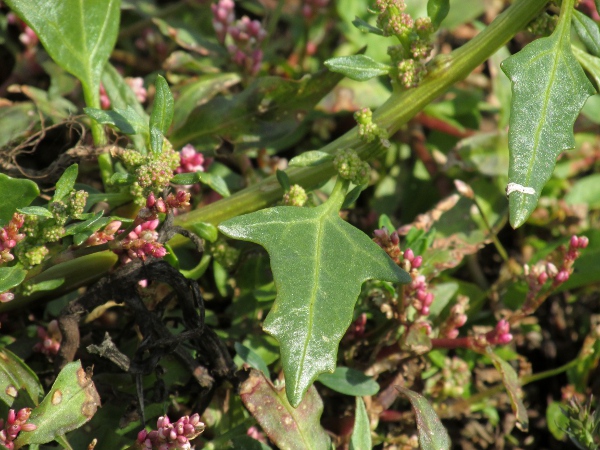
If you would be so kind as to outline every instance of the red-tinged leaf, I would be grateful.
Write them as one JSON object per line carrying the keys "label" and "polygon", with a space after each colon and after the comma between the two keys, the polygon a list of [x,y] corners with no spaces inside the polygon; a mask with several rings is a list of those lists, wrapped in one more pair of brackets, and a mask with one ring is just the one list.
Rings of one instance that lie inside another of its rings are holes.
{"label": "red-tinged leaf", "polygon": [[419,442],[421,450],[443,450],[450,449],[451,443],[448,433],[430,404],[424,397],[417,393],[403,387],[395,386],[398,391],[409,399],[414,410],[417,424],[419,438]]}
{"label": "red-tinged leaf", "polygon": [[487,346],[486,353],[491,359],[494,365],[502,377],[502,381],[508,393],[513,411],[517,419],[516,426],[523,431],[528,431],[528,420],[527,411],[522,400],[522,395],[521,384],[517,374],[510,364],[495,354],[491,348]]}
{"label": "red-tinged leaf", "polygon": [[293,408],[288,401],[285,391],[283,387],[276,387],[259,370],[251,369],[249,378],[240,386],[240,394],[242,401],[248,410],[256,419],[261,427],[278,448],[290,450],[323,449],[330,449],[330,438],[320,424],[320,419],[323,409],[323,403],[314,386],[310,386],[307,393],[297,408]]}

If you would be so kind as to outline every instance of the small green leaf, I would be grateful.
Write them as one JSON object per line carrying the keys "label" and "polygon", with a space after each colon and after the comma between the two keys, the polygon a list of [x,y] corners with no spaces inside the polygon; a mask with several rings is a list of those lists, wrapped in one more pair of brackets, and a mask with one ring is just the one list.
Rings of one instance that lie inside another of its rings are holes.
{"label": "small green leaf", "polygon": [[15,442],[15,448],[17,449],[29,444],[43,444],[55,440],[57,436],[60,436],[83,425],[91,419],[100,405],[100,398],[91,379],[82,367],[80,361],[75,361],[68,364],[62,369],[52,387],[40,405],[33,409],[28,422],[38,426],[35,430],[24,433],[20,433]]}
{"label": "small green leaf", "polygon": [[65,235],[74,235],[88,231],[92,232],[97,230],[109,223],[110,219],[108,218],[103,218],[103,211],[100,211],[92,217],[82,222],[75,223],[70,225],[65,228]]}
{"label": "small green leaf", "polygon": [[448,450],[452,447],[449,435],[432,407],[424,397],[417,393],[403,387],[395,386],[398,391],[409,399],[414,411],[416,419],[419,438],[419,442],[421,450]]}
{"label": "small green leaf", "polygon": [[535,40],[517,54],[502,62],[502,69],[511,80],[513,95],[512,100],[509,133],[510,160],[508,193],[511,225],[515,228],[521,226],[535,209],[543,187],[552,174],[558,156],[564,149],[574,148],[573,124],[586,99],[595,92],[591,84],[571,51],[570,38],[570,27],[573,2],[567,0],[562,3],[561,18],[552,36]]}
{"label": "small green leaf", "polygon": [[150,129],[157,128],[164,135],[166,135],[173,119],[174,109],[174,99],[167,82],[164,77],[158,74],[155,84],[156,91],[153,108],[150,118]]}
{"label": "small green leaf", "polygon": [[44,393],[43,387],[34,371],[22,360],[12,352],[5,348],[0,348],[0,400],[10,407],[17,398],[24,393],[28,396],[31,403],[25,401],[26,404],[33,405],[38,405],[40,400]]}
{"label": "small green leaf", "polygon": [[209,172],[197,172],[197,175],[200,182],[207,185],[220,195],[224,197],[228,197],[231,195],[228,187],[225,181],[221,176],[213,174]]}
{"label": "small green leaf", "polygon": [[597,89],[600,89],[600,58],[599,58],[588,53],[573,46],[572,47],[573,53],[583,68],[589,75],[594,81]]}
{"label": "small green leaf", "polygon": [[356,399],[355,418],[353,430],[350,443],[349,450],[371,450],[372,448],[371,432],[370,427],[370,422],[364,402],[361,397],[357,396]]}
{"label": "small green leaf", "polygon": [[251,349],[238,342],[233,345],[237,354],[244,362],[248,364],[255,369],[260,370],[265,376],[269,376],[269,371],[268,367],[263,359],[255,352]]}
{"label": "small green leaf", "polygon": [[264,329],[279,341],[286,381],[286,391],[292,405],[297,406],[308,388],[320,373],[333,372],[336,367],[337,346],[352,320],[354,305],[360,292],[362,283],[370,279],[407,283],[412,279],[391,260],[387,254],[365,234],[341,219],[338,214],[348,184],[338,182],[329,200],[316,208],[275,207],[230,219],[219,226],[220,231],[230,237],[257,243],[263,246],[269,254],[278,296],[263,325]]}
{"label": "small green leaf", "polygon": [[18,208],[22,208],[28,206],[40,193],[37,184],[29,180],[12,178],[6,175],[0,173],[0,193],[10,193],[9,197],[5,195],[0,203],[0,226],[4,226],[11,220],[13,215]]}
{"label": "small green leaf", "polygon": [[163,134],[159,128],[151,125],[150,130],[150,148],[152,152],[155,156],[161,154],[163,149],[164,138]]}
{"label": "small green leaf", "polygon": [[30,207],[19,208],[18,207],[17,212],[27,215],[40,216],[40,217],[53,218],[52,214],[47,208],[34,206],[28,206]]}
{"label": "small green leaf", "polygon": [[199,178],[196,172],[191,172],[187,173],[182,173],[174,175],[171,179],[171,183],[178,185],[191,185],[199,182]]}
{"label": "small green leaf", "polygon": [[375,77],[388,74],[391,68],[390,66],[380,63],[365,55],[352,55],[348,56],[331,58],[325,61],[325,66],[332,72],[340,73],[349,78],[356,81],[365,81]]}
{"label": "small green leaf", "polygon": [[57,279],[49,280],[34,284],[29,286],[28,292],[31,293],[39,291],[48,291],[56,289],[65,283],[65,278],[59,278]]}
{"label": "small green leaf", "polygon": [[509,396],[512,408],[517,420],[516,424],[519,429],[525,432],[528,430],[528,420],[527,411],[523,403],[521,385],[517,374],[510,364],[501,358],[493,351],[491,347],[486,347],[486,353],[491,359],[494,365],[502,377],[502,381],[506,389]]}
{"label": "small green leaf", "polygon": [[428,0],[427,5],[427,14],[431,21],[435,30],[437,30],[442,22],[446,17],[450,9],[449,0]]}
{"label": "small green leaf", "polygon": [[122,186],[129,185],[135,182],[135,178],[132,174],[120,172],[117,172],[112,175],[109,181],[110,186],[111,185],[118,186]]}
{"label": "small green leaf", "polygon": [[322,373],[316,380],[334,391],[347,395],[354,396],[371,396],[376,394],[379,390],[379,385],[373,378],[364,374],[364,373],[354,369],[340,366],[332,373]]}
{"label": "small green leaf", "polygon": [[114,126],[125,134],[133,135],[134,134],[139,134],[139,130],[141,119],[137,114],[133,108],[129,107],[125,110],[115,108],[112,110],[104,110],[88,107],[83,109],[87,115],[93,118],[98,122],[102,124],[106,124]]}
{"label": "small green leaf", "polygon": [[346,196],[343,203],[341,208],[344,209],[348,208],[356,202],[362,192],[367,186],[367,184],[364,185],[356,186],[346,195]]}
{"label": "small green leaf", "polygon": [[286,172],[278,169],[276,171],[276,177],[283,190],[287,192],[288,191],[290,190],[291,184],[288,176]]}
{"label": "small green leaf", "polygon": [[203,222],[197,222],[192,224],[192,230],[200,237],[210,242],[215,242],[218,237],[218,231],[216,227],[212,224]]}
{"label": "small green leaf", "polygon": [[320,151],[307,151],[298,156],[295,157],[290,160],[288,165],[291,167],[310,167],[319,165],[325,162],[334,158],[332,154],[326,152]]}
{"label": "small green leaf", "polygon": [[0,293],[7,291],[12,288],[18,286],[25,278],[27,271],[16,266],[11,267],[0,267]]}
{"label": "small green leaf", "polygon": [[78,174],[78,164],[73,164],[65,170],[56,184],[56,189],[53,197],[53,201],[58,201],[62,200],[73,190]]}
{"label": "small green leaf", "polygon": [[384,31],[379,28],[375,27],[371,25],[367,22],[357,16],[356,16],[352,23],[357,29],[364,33],[369,33],[382,36],[384,35]]}
{"label": "small green leaf", "polygon": [[320,423],[320,419],[323,409],[323,403],[314,386],[310,388],[301,403],[295,409],[290,405],[283,389],[275,387],[268,378],[259,371],[251,369],[249,378],[240,385],[240,394],[242,401],[248,410],[256,419],[264,431],[275,444],[279,448],[290,450],[325,449],[330,449],[330,439]]}
{"label": "small green leaf", "polygon": [[48,2],[44,0],[10,0],[5,3],[34,30],[48,53],[56,63],[81,81],[88,106],[99,107],[99,97],[100,79],[103,68],[116,42],[119,25],[120,7],[120,0],[91,1],[71,0],[61,0],[61,2]]}
{"label": "small green leaf", "polygon": [[569,420],[562,408],[566,408],[566,404],[554,401],[553,401],[548,404],[546,411],[546,421],[548,425],[548,429],[557,440],[562,441],[566,434],[564,430],[569,426]]}
{"label": "small green leaf", "polygon": [[573,16],[572,23],[578,36],[592,54],[598,58],[600,55],[600,30],[596,22],[584,14],[577,10],[573,10]]}

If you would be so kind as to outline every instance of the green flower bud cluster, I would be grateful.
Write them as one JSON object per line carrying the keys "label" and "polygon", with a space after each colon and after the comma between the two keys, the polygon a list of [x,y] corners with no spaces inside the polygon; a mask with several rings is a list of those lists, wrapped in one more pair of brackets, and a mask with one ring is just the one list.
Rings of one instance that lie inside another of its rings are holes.
{"label": "green flower bud cluster", "polygon": [[26,215],[22,231],[27,237],[18,244],[15,250],[15,254],[26,269],[42,262],[49,252],[45,244],[57,242],[65,236],[65,225],[69,219],[78,219],[84,210],[88,193],[82,190],[78,191],[73,190],[61,200],[49,202],[48,209],[52,215],[52,218],[30,215]]}
{"label": "green flower bud cluster", "polygon": [[424,60],[429,57],[433,48],[432,37],[435,30],[430,18],[425,17],[414,20],[404,12],[406,6],[403,0],[376,0],[376,9],[379,14],[377,21],[378,25],[386,36],[395,36],[401,44],[387,48],[394,68],[390,73],[392,79],[406,89],[417,86],[426,73]]}
{"label": "green flower bud cluster", "polygon": [[295,184],[290,187],[290,189],[284,194],[282,204],[284,205],[291,206],[296,206],[301,207],[305,205],[308,200],[308,196],[305,190],[299,185]]}
{"label": "green flower bud cluster", "polygon": [[426,383],[425,392],[432,397],[441,400],[449,398],[458,398],[462,396],[471,379],[471,372],[466,362],[460,358],[456,357],[449,358],[447,357],[443,368],[431,377],[427,379]]}
{"label": "green flower bud cluster", "polygon": [[122,160],[129,172],[133,174],[136,180],[131,186],[130,191],[134,198],[134,202],[141,206],[145,205],[146,199],[150,193],[158,194],[168,186],[174,172],[180,166],[180,157],[178,152],[174,151],[169,142],[165,140],[163,146],[163,151],[157,156],[150,154],[146,156],[131,150],[125,150],[117,156]]}
{"label": "green flower bud cluster", "polygon": [[370,168],[368,164],[360,159],[356,152],[352,149],[348,149],[344,150],[340,150],[334,159],[333,164],[340,177],[348,180],[356,185],[363,185],[368,183]]}
{"label": "green flower bud cluster", "polygon": [[372,111],[368,108],[364,108],[354,113],[354,117],[357,122],[359,135],[362,140],[369,143],[376,139],[386,140],[388,137],[387,131],[378,127],[378,125],[372,122]]}
{"label": "green flower bud cluster", "polygon": [[592,449],[598,449],[600,442],[600,414],[597,409],[592,411],[591,398],[584,407],[574,396],[570,404],[563,411],[568,419],[568,423],[565,431],[569,437],[579,448]]}
{"label": "green flower bud cluster", "polygon": [[240,250],[237,249],[228,245],[226,241],[222,239],[218,239],[215,243],[209,245],[208,250],[212,254],[215,261],[228,270],[232,269],[236,264],[239,258]]}
{"label": "green flower bud cluster", "polygon": [[530,22],[527,27],[527,31],[537,36],[549,36],[553,32],[557,25],[559,16],[555,15],[551,15],[546,12],[543,12]]}

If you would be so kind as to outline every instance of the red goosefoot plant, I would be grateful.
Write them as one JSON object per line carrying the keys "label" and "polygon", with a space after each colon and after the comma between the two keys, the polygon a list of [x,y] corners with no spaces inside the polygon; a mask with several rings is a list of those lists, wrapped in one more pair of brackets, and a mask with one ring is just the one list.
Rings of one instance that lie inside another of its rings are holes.
{"label": "red goosefoot plant", "polygon": [[600,280],[598,100],[594,95],[600,82],[600,34],[596,2],[565,0],[559,5],[539,0],[489,3],[395,0],[218,1],[6,0],[0,3],[0,196],[0,448],[135,449],[311,449],[598,448],[600,423],[597,411],[600,331],[597,285]]}

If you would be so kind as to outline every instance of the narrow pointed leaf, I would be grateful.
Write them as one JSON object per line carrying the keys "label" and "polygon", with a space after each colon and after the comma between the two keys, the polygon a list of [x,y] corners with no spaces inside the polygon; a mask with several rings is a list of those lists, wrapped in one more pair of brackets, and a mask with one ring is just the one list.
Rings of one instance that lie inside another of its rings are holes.
{"label": "narrow pointed leaf", "polygon": [[150,119],[150,128],[156,127],[161,131],[163,135],[166,135],[172,121],[174,112],[174,99],[166,80],[160,75],[158,74],[155,85],[156,91],[153,108]]}
{"label": "narrow pointed leaf", "polygon": [[0,400],[10,407],[21,395],[27,394],[28,400],[23,402],[29,406],[38,404],[44,392],[43,388],[37,376],[30,367],[16,355],[5,348],[0,348]]}
{"label": "narrow pointed leaf", "polygon": [[495,354],[491,348],[487,346],[486,353],[491,359],[494,365],[502,377],[502,381],[506,389],[509,396],[512,408],[517,420],[517,427],[521,430],[525,432],[528,430],[528,420],[527,411],[523,403],[521,385],[517,374],[510,364]]}
{"label": "narrow pointed leaf", "polygon": [[594,56],[600,56],[600,29],[598,25],[595,21],[584,14],[574,9],[573,14],[573,19],[572,23],[575,30],[580,39]]}
{"label": "narrow pointed leaf", "polygon": [[29,444],[41,444],[53,441],[60,436],[83,425],[91,419],[100,405],[100,398],[91,379],[78,361],[67,364],[61,371],[49,392],[39,406],[33,409],[28,423],[36,424],[37,428],[31,432],[21,433],[15,443],[15,448],[17,449]]}
{"label": "narrow pointed leaf", "polygon": [[62,0],[58,2],[49,2],[45,0],[9,0],[4,2],[20,16],[36,33],[48,53],[57,64],[80,80],[86,93],[86,102],[88,106],[99,107],[99,89],[102,70],[116,42],[119,25],[120,0],[91,1],[73,0]]}
{"label": "narrow pointed leaf", "polygon": [[448,434],[434,410],[427,400],[421,395],[403,387],[395,386],[400,393],[408,398],[414,410],[417,424],[420,448],[423,450],[449,450],[451,447],[451,442]]}
{"label": "narrow pointed leaf", "polygon": [[378,62],[367,56],[358,54],[360,55],[354,55],[331,58],[325,61],[325,65],[330,71],[342,74],[351,79],[357,81],[365,81],[375,77],[388,74],[391,68],[390,66]]}
{"label": "narrow pointed leaf", "polygon": [[521,226],[535,209],[543,187],[550,177],[554,168],[557,156],[564,150],[574,148],[573,124],[587,98],[595,92],[591,84],[571,51],[570,30],[572,3],[565,0],[558,25],[551,37],[536,40],[502,63],[502,69],[511,80],[513,94],[511,108],[509,139],[510,159],[508,192],[511,224],[514,228]]}
{"label": "narrow pointed leaf", "polygon": [[355,421],[349,448],[351,450],[372,450],[372,444],[369,418],[365,406],[364,402],[361,397],[356,397]]}
{"label": "narrow pointed leaf", "polygon": [[53,197],[53,201],[58,201],[62,200],[73,190],[78,174],[78,164],[71,164],[63,173],[60,178],[57,182],[55,192]]}
{"label": "narrow pointed leaf", "polygon": [[219,226],[220,231],[230,237],[257,243],[265,247],[271,258],[271,266],[277,290],[277,298],[262,327],[279,341],[286,383],[286,391],[291,404],[296,407],[300,402],[304,393],[320,373],[335,371],[338,344],[351,322],[354,306],[364,281],[372,279],[406,283],[411,281],[409,275],[399,268],[369,237],[340,218],[338,213],[345,194],[337,189],[326,203],[315,208],[285,207],[270,208],[229,220]]}
{"label": "narrow pointed leaf", "polygon": [[323,410],[323,402],[314,386],[309,389],[305,397],[296,409],[289,403],[283,388],[277,388],[259,370],[251,369],[249,378],[240,387],[240,396],[247,409],[256,419],[269,438],[276,444],[278,448],[290,450],[325,449],[330,449],[330,438],[320,424],[320,420]]}

